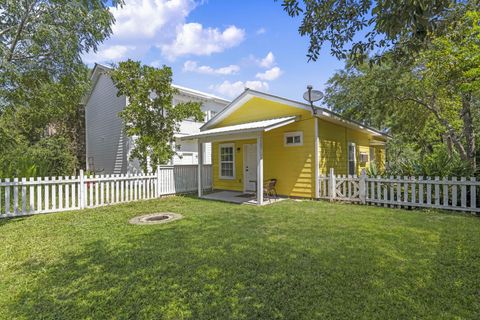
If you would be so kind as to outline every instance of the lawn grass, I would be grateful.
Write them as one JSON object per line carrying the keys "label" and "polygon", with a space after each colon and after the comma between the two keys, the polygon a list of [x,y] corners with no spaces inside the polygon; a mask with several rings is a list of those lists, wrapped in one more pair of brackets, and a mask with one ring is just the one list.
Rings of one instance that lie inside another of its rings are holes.
{"label": "lawn grass", "polygon": [[[242,206],[185,197],[168,198],[75,212],[69,212],[0,221],[0,319],[283,319],[480,319],[480,219],[472,216],[431,211],[425,212],[307,201],[303,202],[286,201],[264,207]],[[170,211],[182,214],[185,219],[162,225],[140,226],[127,224],[133,216],[159,211]]]}

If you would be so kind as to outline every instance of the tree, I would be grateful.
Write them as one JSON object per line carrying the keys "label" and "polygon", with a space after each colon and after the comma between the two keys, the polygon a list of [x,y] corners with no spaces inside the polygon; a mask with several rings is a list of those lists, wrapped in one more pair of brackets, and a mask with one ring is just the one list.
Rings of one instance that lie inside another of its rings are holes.
{"label": "tree", "polygon": [[25,100],[31,92],[23,88],[29,84],[29,89],[33,91],[34,87],[47,79],[57,79],[75,72],[81,62],[81,53],[97,50],[98,45],[111,35],[111,26],[114,22],[113,16],[108,9],[108,5],[122,5],[124,0],[78,0],[74,1],[66,0],[4,0],[0,4],[0,86],[3,106],[13,100]]}
{"label": "tree", "polygon": [[198,121],[203,121],[203,114],[200,108],[200,103],[193,102],[181,103],[174,105],[172,103],[173,95],[178,91],[171,86],[172,78],[172,69],[166,66],[159,68],[143,65],[136,61],[129,60],[121,63],[110,74],[118,90],[118,96],[124,95],[128,98],[128,104],[124,110],[120,112],[120,116],[123,120],[126,135],[135,138],[135,142],[131,157],[138,158],[144,171],[147,172],[149,162],[153,168],[160,164],[166,164],[176,152],[171,148],[174,140],[174,134],[178,132],[180,122],[188,118],[192,118]]}
{"label": "tree", "polygon": [[[399,142],[414,143],[424,157],[432,153],[439,153],[437,159],[443,159],[447,152],[452,159],[458,157],[471,174],[476,171],[476,139],[479,118],[478,109],[480,93],[480,16],[479,12],[467,11],[463,17],[449,27],[449,31],[446,35],[433,38],[427,49],[421,51],[412,65],[397,66],[391,59],[387,59],[380,65],[357,65],[348,62],[346,69],[339,72],[330,79],[326,97],[327,104],[337,111],[359,120],[364,120],[373,125],[390,129]],[[436,157],[430,157],[430,163]]]}
{"label": "tree", "polygon": [[[78,109],[82,98],[90,86],[87,69],[80,58],[83,53],[97,50],[98,45],[111,35],[111,25],[115,21],[108,7],[122,5],[124,0],[5,0],[0,2],[0,143],[3,149],[0,155],[0,162],[11,161],[6,158],[6,154],[28,154],[34,157],[26,162],[35,164],[39,161],[32,152],[26,153],[29,148],[45,149],[43,154],[56,153],[55,144],[50,141],[61,141],[67,152],[75,153],[79,141],[72,126],[78,124],[79,114]],[[7,175],[15,174],[4,169],[2,174]],[[76,161],[71,157],[64,157],[69,161]],[[64,168],[71,168],[70,164]]]}
{"label": "tree", "polygon": [[[310,43],[307,55],[309,59],[314,61],[318,59],[320,51],[325,42],[331,43],[331,53],[340,59],[350,58],[359,63],[371,51],[397,49],[401,55],[405,50],[410,53],[424,47],[431,36],[444,34],[445,28],[468,8],[478,9],[478,0],[419,0],[387,1],[355,0],[351,1],[337,0],[283,0],[282,7],[292,18],[302,15],[303,19],[299,28],[299,34],[310,37]],[[363,40],[353,40],[360,35]]]}

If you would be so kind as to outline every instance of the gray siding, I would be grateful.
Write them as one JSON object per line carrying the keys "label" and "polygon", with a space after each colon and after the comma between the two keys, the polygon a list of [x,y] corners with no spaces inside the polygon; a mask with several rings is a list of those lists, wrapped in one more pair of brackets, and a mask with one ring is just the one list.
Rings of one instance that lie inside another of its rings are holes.
{"label": "gray siding", "polygon": [[126,97],[117,97],[117,90],[109,76],[102,74],[98,79],[96,84],[87,103],[85,113],[86,121],[87,169],[93,169],[88,167],[93,156],[94,170],[100,174],[126,173],[127,169],[126,142],[122,133],[123,124],[118,114],[126,105]]}

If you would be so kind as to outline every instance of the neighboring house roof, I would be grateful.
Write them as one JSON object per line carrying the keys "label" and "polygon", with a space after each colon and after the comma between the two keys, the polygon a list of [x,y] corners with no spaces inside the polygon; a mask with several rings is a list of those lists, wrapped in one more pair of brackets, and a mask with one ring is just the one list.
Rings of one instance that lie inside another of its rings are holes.
{"label": "neighboring house roof", "polygon": [[236,125],[226,126],[218,128],[203,131],[197,134],[188,135],[188,136],[181,140],[187,140],[210,137],[221,136],[226,134],[230,135],[242,133],[248,133],[268,131],[283,126],[287,125],[296,121],[297,116],[291,116],[289,117],[285,117],[279,118],[245,123]]}
{"label": "neighboring house roof", "polygon": [[[281,97],[267,93],[246,88],[245,91],[236,98],[219,113],[203,125],[200,129],[203,131],[219,123],[243,105],[249,100],[256,97],[280,103],[305,110],[311,111],[310,105],[305,103]],[[338,114],[327,109],[316,106],[313,107],[318,111],[316,116],[327,121],[338,123],[351,128],[366,132],[375,136],[380,136],[386,138],[391,137],[387,134],[377,129],[372,128],[353,120],[348,119]]]}
{"label": "neighboring house roof", "polygon": [[[195,98],[204,100],[209,101],[214,101],[225,105],[231,102],[228,100],[203,92],[174,84],[172,84],[172,88],[173,87],[179,90],[180,95],[190,96]],[[90,78],[93,84],[92,87],[92,91],[95,86],[100,76],[104,73],[109,71],[113,69],[112,67],[97,63],[96,62],[91,74]],[[83,99],[82,103],[86,105],[91,94],[90,91]]]}

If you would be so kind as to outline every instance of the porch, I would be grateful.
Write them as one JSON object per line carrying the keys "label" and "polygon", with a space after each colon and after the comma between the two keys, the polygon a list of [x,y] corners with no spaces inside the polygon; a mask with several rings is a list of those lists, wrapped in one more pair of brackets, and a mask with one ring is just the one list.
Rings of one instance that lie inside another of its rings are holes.
{"label": "porch", "polygon": [[[264,177],[264,133],[296,122],[297,116],[287,117],[253,122],[206,130],[199,133],[182,138],[182,140],[197,140],[198,146],[198,168],[198,181],[202,181],[204,143],[212,143],[212,162],[215,168],[213,180],[218,181],[214,188],[228,190],[205,194],[200,183],[198,187],[198,197],[206,199],[258,205],[273,203],[274,199],[264,199],[264,179],[275,178],[279,177]],[[218,143],[218,148],[213,146]]]}
{"label": "porch", "polygon": [[[254,205],[258,205],[257,196],[253,193],[247,193],[236,191],[218,190],[220,191],[215,191],[203,195],[202,198],[205,199],[232,203],[239,204]],[[285,200],[285,198],[274,197],[264,198],[264,201],[259,205],[266,205],[271,204]]]}

